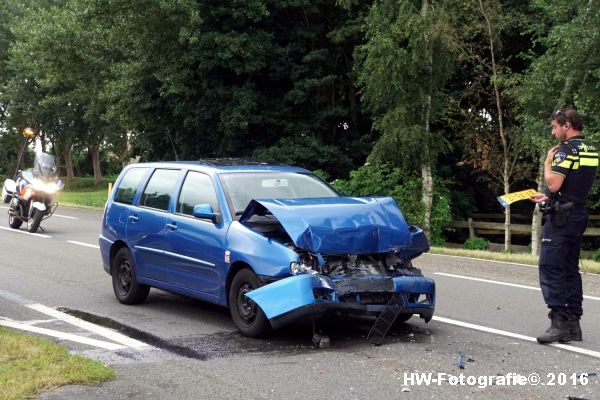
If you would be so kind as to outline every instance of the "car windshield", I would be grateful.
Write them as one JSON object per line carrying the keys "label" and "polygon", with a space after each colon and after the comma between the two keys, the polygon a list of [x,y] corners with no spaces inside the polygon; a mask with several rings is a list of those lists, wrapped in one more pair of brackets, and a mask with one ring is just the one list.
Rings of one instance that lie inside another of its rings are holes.
{"label": "car windshield", "polygon": [[279,199],[302,198],[333,197],[339,196],[332,188],[315,176],[311,174],[284,172],[245,172],[243,173],[226,173],[220,175],[225,189],[229,193],[234,210],[233,211],[235,215],[241,215],[248,205],[251,200],[258,199],[279,198]]}

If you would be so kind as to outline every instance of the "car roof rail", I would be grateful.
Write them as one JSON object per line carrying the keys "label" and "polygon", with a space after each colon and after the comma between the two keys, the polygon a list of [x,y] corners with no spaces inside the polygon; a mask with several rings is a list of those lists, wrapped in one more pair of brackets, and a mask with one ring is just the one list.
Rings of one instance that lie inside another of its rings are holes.
{"label": "car roof rail", "polygon": [[283,164],[271,161],[262,161],[254,160],[239,158],[210,158],[208,159],[203,159],[197,160],[200,162],[210,166],[230,166],[253,165],[267,165],[282,166],[286,164]]}

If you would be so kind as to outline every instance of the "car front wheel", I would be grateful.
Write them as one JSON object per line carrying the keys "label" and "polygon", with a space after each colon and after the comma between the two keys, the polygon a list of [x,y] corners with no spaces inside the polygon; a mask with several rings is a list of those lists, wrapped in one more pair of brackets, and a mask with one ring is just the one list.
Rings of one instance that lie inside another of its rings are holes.
{"label": "car front wheel", "polygon": [[142,303],[147,298],[150,288],[150,286],[138,284],[136,278],[134,262],[130,252],[127,248],[123,247],[116,254],[112,261],[112,267],[111,265],[113,289],[117,298],[121,303],[130,305]]}
{"label": "car front wheel", "polygon": [[263,336],[271,331],[271,324],[260,307],[253,301],[244,295],[259,287],[259,282],[257,277],[250,269],[241,269],[235,276],[232,282],[229,293],[229,304],[231,316],[238,329],[244,336],[255,337]]}

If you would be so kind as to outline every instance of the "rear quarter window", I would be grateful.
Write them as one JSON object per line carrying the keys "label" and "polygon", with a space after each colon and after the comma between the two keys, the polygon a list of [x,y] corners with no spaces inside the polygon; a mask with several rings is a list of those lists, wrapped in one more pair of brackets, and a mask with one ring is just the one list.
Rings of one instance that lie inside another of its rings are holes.
{"label": "rear quarter window", "polygon": [[140,206],[152,208],[167,211],[173,190],[181,170],[163,169],[156,169],[152,175],[142,195]]}
{"label": "rear quarter window", "polygon": [[139,185],[141,180],[147,171],[147,168],[133,168],[128,170],[123,178],[120,182],[114,200],[114,202],[131,205],[133,201],[136,189]]}

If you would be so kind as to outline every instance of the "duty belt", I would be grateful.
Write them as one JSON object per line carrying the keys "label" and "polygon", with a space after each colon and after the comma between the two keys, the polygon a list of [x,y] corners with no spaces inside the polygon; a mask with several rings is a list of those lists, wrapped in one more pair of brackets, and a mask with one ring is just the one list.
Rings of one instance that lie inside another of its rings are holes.
{"label": "duty belt", "polygon": [[575,203],[571,202],[562,203],[555,200],[556,201],[545,202],[541,202],[539,206],[540,210],[545,214],[559,214],[564,213],[574,208],[576,208]]}

